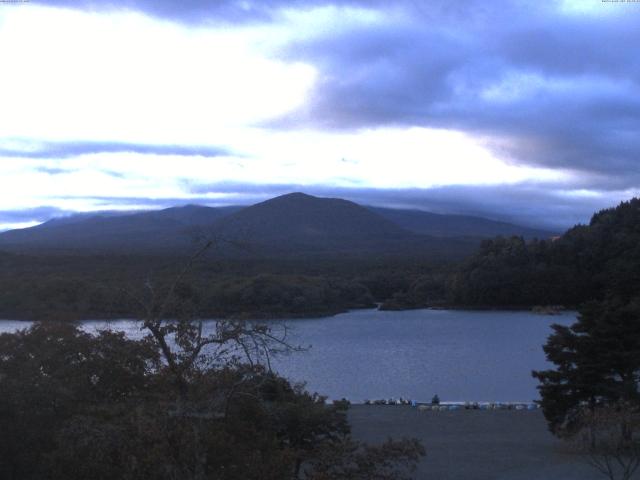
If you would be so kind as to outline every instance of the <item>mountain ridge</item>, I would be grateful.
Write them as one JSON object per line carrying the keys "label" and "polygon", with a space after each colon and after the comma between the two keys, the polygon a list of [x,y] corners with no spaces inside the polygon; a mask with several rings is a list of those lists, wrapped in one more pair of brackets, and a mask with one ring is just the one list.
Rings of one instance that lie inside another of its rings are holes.
{"label": "mountain ridge", "polygon": [[248,240],[271,252],[304,251],[388,251],[401,252],[405,245],[409,250],[434,247],[443,248],[443,240],[461,237],[484,238],[502,234],[530,237],[537,233],[547,236],[551,233],[476,217],[445,215],[415,210],[397,210],[360,205],[344,199],[316,197],[295,191],[250,206],[214,207],[190,205],[140,212],[102,212],[54,219],[34,227],[0,233],[0,248],[13,251],[22,249],[111,250],[151,251],[156,250],[185,250],[193,247],[194,238],[210,236],[231,239]]}
{"label": "mountain ridge", "polygon": [[383,207],[368,206],[368,208],[402,227],[415,233],[439,237],[466,236],[489,238],[496,236],[521,236],[526,239],[541,238],[549,238],[560,234],[547,229],[531,227],[469,215],[447,214],[440,214],[424,210],[406,209],[398,209]]}

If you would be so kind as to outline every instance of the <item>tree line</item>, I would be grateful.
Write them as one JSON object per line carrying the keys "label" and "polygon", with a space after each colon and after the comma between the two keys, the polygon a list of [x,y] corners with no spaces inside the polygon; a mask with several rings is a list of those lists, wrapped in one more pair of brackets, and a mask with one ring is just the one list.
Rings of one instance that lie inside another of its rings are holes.
{"label": "tree line", "polygon": [[589,224],[575,226],[560,237],[554,239],[534,240],[526,243],[522,237],[498,238],[483,241],[477,253],[465,261],[451,279],[451,299],[454,304],[472,306],[503,306],[563,305],[575,308],[587,301],[604,299],[609,293],[626,297],[634,296],[640,283],[640,200],[635,198],[614,208],[606,209],[594,214]]}
{"label": "tree line", "polygon": [[[198,300],[198,317],[203,318],[239,317],[249,318],[326,316],[356,308],[372,308],[378,303],[388,304],[390,308],[418,308],[444,295],[446,272],[451,266],[418,261],[402,257],[384,258],[370,256],[336,259],[329,257],[289,259],[221,260],[212,256],[199,260],[186,286]],[[170,283],[184,261],[184,257],[155,256],[81,255],[26,255],[4,254],[0,253],[0,318],[32,320],[64,320],[133,318],[137,309],[123,292],[138,289],[149,280],[159,284]]]}

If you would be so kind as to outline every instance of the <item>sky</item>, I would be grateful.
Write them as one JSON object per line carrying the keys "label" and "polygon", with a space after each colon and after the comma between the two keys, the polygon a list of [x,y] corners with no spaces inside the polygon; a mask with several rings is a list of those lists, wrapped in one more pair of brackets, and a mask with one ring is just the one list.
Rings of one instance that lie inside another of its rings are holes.
{"label": "sky", "polygon": [[640,194],[640,2],[604,0],[394,0],[181,0],[47,0],[13,1],[0,1],[0,230],[25,227],[75,212],[161,208],[183,204],[228,205],[249,204],[292,191],[345,198],[364,204],[473,215],[559,230],[588,221],[593,212]]}

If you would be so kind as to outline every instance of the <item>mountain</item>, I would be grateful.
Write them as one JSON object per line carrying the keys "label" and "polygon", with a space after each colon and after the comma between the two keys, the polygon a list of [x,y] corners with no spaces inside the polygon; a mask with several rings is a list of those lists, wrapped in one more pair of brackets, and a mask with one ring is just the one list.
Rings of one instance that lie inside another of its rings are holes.
{"label": "mountain", "polygon": [[219,219],[236,211],[238,207],[230,207],[216,208],[192,205],[161,210],[132,213],[110,212],[100,212],[96,214],[81,214],[51,220],[35,227],[8,231],[0,234],[0,247],[13,250],[20,249],[71,250],[130,250],[188,247],[194,234],[194,229],[209,226]]}
{"label": "mountain", "polygon": [[219,237],[238,239],[252,244],[285,250],[293,248],[306,250],[347,249],[377,245],[381,243],[413,240],[416,236],[368,209],[350,201],[332,198],[320,198],[300,193],[291,193],[268,200],[243,209],[216,222],[213,227],[213,233]]}
{"label": "mountain", "polygon": [[[264,255],[274,254],[281,255],[319,253],[339,254],[344,253],[356,254],[387,253],[408,256],[429,253],[435,256],[457,257],[472,252],[477,246],[479,238],[501,234],[548,237],[552,234],[480,218],[436,214],[418,211],[365,207],[344,199],[315,197],[302,193],[290,193],[247,207],[228,207],[216,208],[192,205],[161,210],[131,213],[121,212],[101,212],[94,214],[81,214],[52,220],[35,227],[0,233],[0,249],[13,251],[36,250],[76,252],[81,251],[110,251],[138,253],[167,252],[182,252],[194,250],[194,238],[215,238],[244,243],[250,251]],[[238,249],[223,242],[215,250],[222,254],[234,254]]]}
{"label": "mountain", "polygon": [[559,234],[554,232],[526,227],[487,219],[481,217],[462,215],[452,215],[438,214],[426,211],[397,209],[374,207],[369,207],[369,209],[406,230],[419,234],[440,237],[477,237],[488,238],[498,236],[521,236],[527,239],[540,238],[538,239],[550,238]]}

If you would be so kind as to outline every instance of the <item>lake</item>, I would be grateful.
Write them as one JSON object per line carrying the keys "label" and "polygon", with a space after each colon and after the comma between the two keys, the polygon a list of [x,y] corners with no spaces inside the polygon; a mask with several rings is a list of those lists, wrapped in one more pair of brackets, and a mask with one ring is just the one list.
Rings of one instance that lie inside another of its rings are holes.
{"label": "lake", "polygon": [[[356,310],[326,318],[289,320],[285,323],[291,328],[291,343],[312,347],[307,351],[276,359],[273,367],[283,375],[295,381],[307,380],[307,388],[334,399],[345,397],[355,402],[371,399],[403,397],[427,402],[436,393],[444,401],[530,401],[538,398],[535,379],[531,377],[531,370],[548,368],[542,347],[551,331],[550,325],[554,323],[569,325],[575,321],[576,312],[566,312],[560,315],[548,316],[516,311],[419,310],[387,312],[375,310]],[[125,330],[132,338],[140,335],[139,326],[130,319],[108,322],[112,329]],[[10,331],[27,326],[24,322],[0,321],[0,332]],[[87,330],[105,327],[107,322],[88,321],[82,323]]]}

